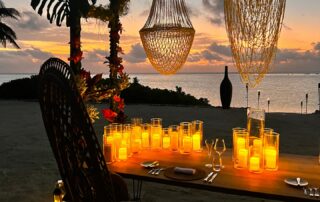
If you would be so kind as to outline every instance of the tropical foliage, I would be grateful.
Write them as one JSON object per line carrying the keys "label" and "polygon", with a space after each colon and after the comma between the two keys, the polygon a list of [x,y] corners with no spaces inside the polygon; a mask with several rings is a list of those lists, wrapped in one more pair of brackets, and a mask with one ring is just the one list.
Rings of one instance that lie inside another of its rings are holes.
{"label": "tropical foliage", "polygon": [[3,22],[3,21],[5,18],[9,18],[17,20],[20,15],[18,11],[16,9],[12,8],[6,8],[2,1],[0,0],[0,43],[5,47],[7,46],[7,42],[8,42],[17,48],[20,48],[18,44],[17,44],[15,40],[17,39],[16,34],[8,25]]}

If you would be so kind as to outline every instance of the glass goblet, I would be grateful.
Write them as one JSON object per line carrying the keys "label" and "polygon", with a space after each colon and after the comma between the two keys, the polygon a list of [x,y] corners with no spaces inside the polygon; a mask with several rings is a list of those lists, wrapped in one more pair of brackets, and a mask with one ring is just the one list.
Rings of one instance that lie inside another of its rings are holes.
{"label": "glass goblet", "polygon": [[209,140],[207,139],[206,138],[205,143],[207,150],[207,164],[206,162],[205,167],[211,168],[212,166],[211,160],[213,145],[214,145],[214,141],[213,139]]}
{"label": "glass goblet", "polygon": [[224,139],[222,139],[216,138],[215,144],[214,146],[214,150],[218,155],[219,161],[218,165],[214,165],[214,171],[218,171],[217,172],[224,168],[222,161],[222,155],[226,150],[225,142]]}

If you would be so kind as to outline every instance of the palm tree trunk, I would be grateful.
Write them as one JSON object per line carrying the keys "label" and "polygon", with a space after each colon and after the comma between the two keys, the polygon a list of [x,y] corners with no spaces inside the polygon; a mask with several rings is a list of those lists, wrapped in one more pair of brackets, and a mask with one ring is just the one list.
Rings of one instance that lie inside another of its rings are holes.
{"label": "palm tree trunk", "polygon": [[81,61],[82,57],[81,44],[81,40],[80,42],[81,36],[81,16],[79,12],[79,3],[77,3],[77,0],[73,0],[71,1],[70,2],[70,66],[75,74],[79,74],[81,69]]}
{"label": "palm tree trunk", "polygon": [[[118,70],[120,57],[119,59],[118,54],[118,45],[120,40],[119,29],[120,29],[119,24],[120,26],[119,12],[120,6],[118,0],[110,0],[110,7],[112,15],[112,16],[109,22],[108,26],[110,29],[110,36],[109,34],[110,40],[110,56],[108,57],[110,70],[110,75],[109,73],[110,81],[110,86],[114,87],[116,85]],[[110,101],[110,109],[114,110],[113,101],[111,96]]]}

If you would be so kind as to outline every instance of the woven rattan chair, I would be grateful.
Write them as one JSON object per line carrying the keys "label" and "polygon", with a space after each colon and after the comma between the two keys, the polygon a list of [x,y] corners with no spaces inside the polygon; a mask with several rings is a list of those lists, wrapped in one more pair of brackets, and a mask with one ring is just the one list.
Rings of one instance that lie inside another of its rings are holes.
{"label": "woven rattan chair", "polygon": [[[42,65],[39,75],[39,99],[44,123],[48,137],[62,177],[69,200],[73,202],[107,201],[110,202],[121,200],[127,200],[128,192],[126,185],[108,171],[100,146],[84,104],[81,98],[75,83],[74,76],[68,64],[56,58],[51,58]],[[125,186],[116,187],[120,184],[124,184]],[[118,199],[117,194],[123,197]],[[115,184],[114,179],[117,179]]]}

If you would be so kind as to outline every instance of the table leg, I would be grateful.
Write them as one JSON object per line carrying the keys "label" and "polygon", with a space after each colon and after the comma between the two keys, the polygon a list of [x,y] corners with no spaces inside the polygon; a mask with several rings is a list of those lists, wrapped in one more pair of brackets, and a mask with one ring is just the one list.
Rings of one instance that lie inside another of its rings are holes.
{"label": "table leg", "polygon": [[[141,201],[141,196],[142,184],[142,180],[139,180],[133,179],[133,200],[136,201]],[[138,182],[135,182],[136,181]]]}

